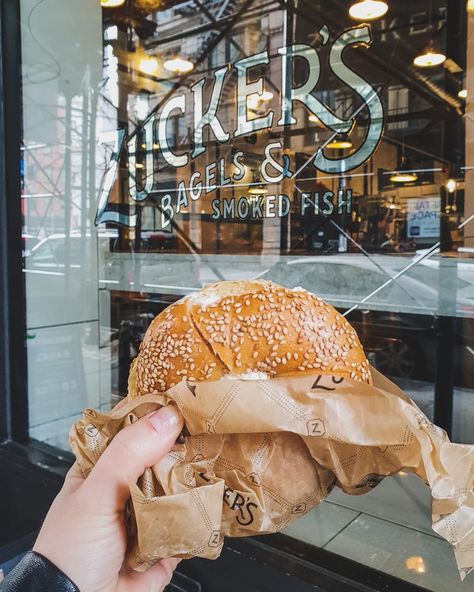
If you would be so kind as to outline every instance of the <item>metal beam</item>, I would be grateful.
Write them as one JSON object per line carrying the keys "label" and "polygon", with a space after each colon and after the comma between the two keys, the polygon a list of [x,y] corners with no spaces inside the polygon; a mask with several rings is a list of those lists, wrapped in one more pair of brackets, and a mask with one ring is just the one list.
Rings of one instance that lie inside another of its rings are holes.
{"label": "metal beam", "polygon": [[20,10],[19,3],[8,0],[0,0],[0,146],[8,148],[0,151],[0,353],[0,441],[15,439],[24,442],[28,437],[28,414],[26,336],[25,287],[22,266],[22,219],[20,194],[21,130],[21,65]]}

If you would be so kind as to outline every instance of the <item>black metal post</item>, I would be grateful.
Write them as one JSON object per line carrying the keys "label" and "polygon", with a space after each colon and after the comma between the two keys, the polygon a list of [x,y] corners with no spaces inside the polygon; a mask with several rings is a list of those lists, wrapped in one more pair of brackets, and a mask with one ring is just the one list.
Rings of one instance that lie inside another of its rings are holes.
{"label": "black metal post", "polygon": [[20,164],[22,156],[21,147],[22,128],[21,123],[21,72],[20,9],[18,1],[0,0],[0,441],[14,439],[22,441],[28,439],[28,418],[26,336],[25,294],[24,275],[22,265],[22,225]]}
{"label": "black metal post", "polygon": [[451,237],[449,224],[448,193],[445,188],[441,188],[440,226],[440,249],[441,255],[439,259],[438,309],[439,313],[437,331],[436,366],[434,393],[434,415],[433,420],[435,424],[445,429],[449,436],[452,436],[453,414],[454,379],[455,331],[456,301],[457,297],[457,263],[455,258],[442,255],[451,251]]}
{"label": "black metal post", "polygon": [[[438,309],[439,313],[438,322],[436,360],[436,373],[434,395],[434,422],[445,430],[452,437],[453,419],[453,407],[455,372],[455,335],[457,299],[457,257],[442,256],[452,251],[452,243],[450,225],[450,199],[446,187],[441,187],[440,227],[440,247]],[[462,64],[465,60],[465,52],[467,33],[465,13],[465,3],[459,0],[447,3],[448,14],[446,36],[446,50],[448,57]],[[452,171],[456,171],[464,159],[464,132],[461,117],[453,112],[445,118],[444,141],[444,158],[450,163]],[[457,89],[451,77],[446,76],[446,86],[448,91],[456,94]]]}

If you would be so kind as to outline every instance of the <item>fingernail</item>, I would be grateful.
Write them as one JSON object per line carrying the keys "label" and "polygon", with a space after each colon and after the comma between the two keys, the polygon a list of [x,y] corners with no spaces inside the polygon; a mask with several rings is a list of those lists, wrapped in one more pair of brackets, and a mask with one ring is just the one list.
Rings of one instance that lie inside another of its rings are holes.
{"label": "fingernail", "polygon": [[177,408],[173,405],[167,405],[154,412],[148,416],[148,419],[151,423],[156,431],[161,434],[167,433],[176,432],[181,422],[182,417]]}

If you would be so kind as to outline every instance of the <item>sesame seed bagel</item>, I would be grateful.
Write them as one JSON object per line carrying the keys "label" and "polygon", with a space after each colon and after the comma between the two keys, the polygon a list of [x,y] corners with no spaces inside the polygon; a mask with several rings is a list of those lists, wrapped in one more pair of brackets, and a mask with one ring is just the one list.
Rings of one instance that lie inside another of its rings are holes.
{"label": "sesame seed bagel", "polygon": [[214,381],[228,374],[236,376],[244,374],[248,378],[286,376],[307,371],[334,375],[371,383],[369,366],[356,332],[344,317],[321,299],[301,288],[288,289],[267,281],[227,281],[211,285],[169,306],[153,320],[147,331],[131,370],[129,382],[129,397],[164,391],[182,380],[197,381]]}

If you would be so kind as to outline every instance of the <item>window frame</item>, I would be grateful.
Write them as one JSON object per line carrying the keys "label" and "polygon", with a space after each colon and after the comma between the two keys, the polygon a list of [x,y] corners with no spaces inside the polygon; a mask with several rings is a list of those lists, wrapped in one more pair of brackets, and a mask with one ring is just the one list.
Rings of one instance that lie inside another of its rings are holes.
{"label": "window frame", "polygon": [[25,284],[22,256],[22,220],[20,191],[21,183],[20,173],[21,151],[21,70],[20,10],[19,1],[0,0],[0,145],[9,149],[0,151],[0,331],[2,342],[0,346],[0,443],[12,440],[19,442],[28,442],[28,413],[26,335]]}

